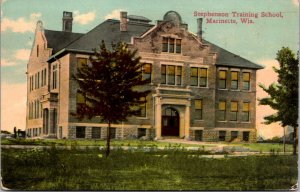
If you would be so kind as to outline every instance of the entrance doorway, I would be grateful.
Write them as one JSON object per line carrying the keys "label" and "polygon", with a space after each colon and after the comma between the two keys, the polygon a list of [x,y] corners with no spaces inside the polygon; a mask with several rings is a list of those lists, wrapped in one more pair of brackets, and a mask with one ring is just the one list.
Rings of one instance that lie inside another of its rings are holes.
{"label": "entrance doorway", "polygon": [[179,136],[179,120],[180,122],[179,114],[176,110],[170,107],[163,109],[162,118],[162,136]]}

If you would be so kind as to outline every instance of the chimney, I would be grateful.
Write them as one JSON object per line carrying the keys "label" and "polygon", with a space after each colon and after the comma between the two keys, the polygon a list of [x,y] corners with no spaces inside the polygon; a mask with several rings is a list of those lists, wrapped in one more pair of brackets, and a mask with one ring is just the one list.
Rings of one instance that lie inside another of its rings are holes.
{"label": "chimney", "polygon": [[126,32],[127,30],[127,12],[122,12],[124,11],[120,12],[120,31],[122,32]]}
{"label": "chimney", "polygon": [[202,32],[202,26],[203,18],[198,18],[197,21],[197,35],[199,40],[201,41],[202,39],[202,34],[203,30]]}
{"label": "chimney", "polygon": [[62,31],[68,32],[72,32],[72,20],[73,22],[72,12],[63,11],[65,12],[63,12],[62,25]]}

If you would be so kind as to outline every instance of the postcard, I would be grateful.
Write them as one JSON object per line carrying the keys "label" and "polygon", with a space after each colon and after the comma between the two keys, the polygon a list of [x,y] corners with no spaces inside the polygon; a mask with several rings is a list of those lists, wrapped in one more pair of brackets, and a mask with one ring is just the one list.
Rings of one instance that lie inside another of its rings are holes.
{"label": "postcard", "polygon": [[299,0],[210,0],[175,1],[115,0],[60,1],[18,0],[1,0],[1,188],[5,190],[79,190],[83,191],[120,190],[213,190],[217,191],[232,190],[298,190],[297,144],[298,146],[299,7]]}

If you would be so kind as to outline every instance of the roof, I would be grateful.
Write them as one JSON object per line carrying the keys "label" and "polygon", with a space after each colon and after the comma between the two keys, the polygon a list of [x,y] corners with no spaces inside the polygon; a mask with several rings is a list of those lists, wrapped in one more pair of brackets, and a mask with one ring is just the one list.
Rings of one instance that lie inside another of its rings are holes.
{"label": "roof", "polygon": [[127,31],[121,32],[120,29],[120,22],[119,20],[115,20],[109,19],[100,24],[80,38],[72,43],[65,48],[68,49],[72,50],[76,50],[80,49],[82,51],[91,51],[95,48],[99,46],[102,40],[104,40],[106,44],[107,48],[111,49],[111,43],[115,43],[123,41],[123,42],[130,43],[132,37],[138,37],[153,26],[152,24],[142,23],[134,23],[128,22],[127,27]]}
{"label": "roof", "polygon": [[[67,51],[73,51],[89,53],[93,52],[93,49],[99,47],[102,40],[104,40],[108,49],[111,49],[111,43],[116,43],[122,41],[130,44],[132,37],[139,37],[154,26],[154,25],[146,23],[136,22],[128,22],[127,26],[127,31],[123,32],[120,31],[120,21],[118,20],[109,19],[98,25],[93,29],[86,34],[67,32],[59,31],[45,30],[45,35],[47,39],[48,43],[48,47],[54,48],[53,49],[52,57],[49,58],[49,61],[54,58],[54,55],[64,54]],[[243,68],[262,69],[263,67],[248,60],[230,52],[208,41],[203,40],[204,43],[210,45],[212,51],[217,53],[217,58],[216,65],[221,66],[225,66]],[[134,16],[136,17],[143,18],[140,16]]]}
{"label": "roof", "polygon": [[126,17],[130,20],[128,21],[137,21],[148,22],[146,23],[151,22],[151,20],[145,17],[141,16],[134,15],[130,15]]}
{"label": "roof", "polygon": [[204,43],[210,45],[212,51],[217,53],[217,58],[216,65],[221,66],[225,66],[242,68],[261,69],[265,68],[264,67],[260,65],[254,63],[246,59],[241,57],[222,48],[216,45],[205,40],[203,40]]}
{"label": "roof", "polygon": [[53,49],[52,55],[56,53],[67,46],[70,43],[74,41],[84,35],[85,34],[79,33],[74,33],[70,32],[58,31],[49,30],[45,29],[44,32],[45,35],[47,40],[48,46],[49,47]]}

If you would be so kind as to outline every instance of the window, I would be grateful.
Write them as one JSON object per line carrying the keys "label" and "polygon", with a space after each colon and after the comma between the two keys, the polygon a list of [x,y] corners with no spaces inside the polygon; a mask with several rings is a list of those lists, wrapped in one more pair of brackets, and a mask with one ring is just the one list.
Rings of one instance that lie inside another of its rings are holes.
{"label": "window", "polygon": [[146,128],[138,128],[138,138],[140,138],[144,136],[146,136]]}
{"label": "window", "polygon": [[97,139],[101,138],[101,128],[99,127],[92,127],[92,138]]}
{"label": "window", "polygon": [[33,119],[37,118],[36,117],[36,101],[34,101],[34,110]]}
{"label": "window", "polygon": [[219,73],[219,88],[222,89],[226,89],[226,79],[227,71],[223,70],[220,70]]}
{"label": "window", "polygon": [[30,75],[29,80],[29,91],[31,91],[31,85],[32,79]]}
{"label": "window", "polygon": [[42,107],[42,103],[40,101],[40,118],[44,117],[43,116],[42,113],[43,111]]}
{"label": "window", "polygon": [[181,85],[181,81],[182,71],[182,67],[181,66],[177,66],[176,69],[177,69],[176,72],[176,85]]}
{"label": "window", "polygon": [[232,71],[231,74],[231,89],[236,90],[238,89],[238,83],[239,85],[238,81],[238,77],[239,75],[237,74],[240,74],[236,71]]}
{"label": "window", "polygon": [[37,45],[36,49],[37,53],[37,57],[39,57],[39,45]]}
{"label": "window", "polygon": [[177,53],[181,53],[181,39],[170,38],[168,37],[163,37],[162,44],[162,52]]}
{"label": "window", "polygon": [[83,94],[78,91],[77,92],[76,98],[76,102],[77,112],[81,107],[81,106],[85,104],[85,99]]}
{"label": "window", "polygon": [[169,38],[169,51],[170,53],[174,53],[174,51],[175,39],[173,38]]}
{"label": "window", "polygon": [[168,52],[168,38],[164,37],[163,36],[163,41],[162,52]]}
{"label": "window", "polygon": [[140,106],[140,117],[146,117],[146,104],[147,104],[146,99],[145,97],[141,97],[141,101],[144,101],[145,103],[142,103]]}
{"label": "window", "polygon": [[45,86],[46,84],[46,69],[43,69],[41,72],[41,87]]}
{"label": "window", "polygon": [[195,130],[195,140],[198,141],[202,141],[203,134],[203,130]]}
{"label": "window", "polygon": [[162,84],[166,84],[166,65],[162,65],[161,68],[161,82]]}
{"label": "window", "polygon": [[44,85],[44,70],[42,70],[41,73],[41,87],[45,86]]}
{"label": "window", "polygon": [[234,101],[232,101],[231,104],[231,108],[230,113],[231,111],[230,117],[230,121],[237,121],[238,111],[238,102]]}
{"label": "window", "polygon": [[249,141],[249,132],[247,131],[248,132],[243,132],[243,141]]}
{"label": "window", "polygon": [[243,72],[243,90],[250,90],[250,73],[248,72]]}
{"label": "window", "polygon": [[167,84],[171,85],[175,85],[175,66],[168,65],[167,68]]}
{"label": "window", "polygon": [[190,81],[191,86],[197,86],[199,85],[201,87],[207,87],[207,68],[200,68],[192,67],[191,70],[191,78],[190,76],[191,83]]}
{"label": "window", "polygon": [[110,128],[110,139],[115,139],[116,137],[116,128]]}
{"label": "window", "polygon": [[220,101],[219,104],[219,113],[218,117],[219,121],[225,121],[226,119],[226,101]]}
{"label": "window", "polygon": [[202,100],[200,99],[196,99],[195,102],[195,119],[202,120],[202,107],[203,109],[202,104]]}
{"label": "window", "polygon": [[34,90],[34,75],[32,75],[32,90]]}
{"label": "window", "polygon": [[194,67],[192,67],[191,70],[191,79],[190,77],[191,83],[189,83],[193,86],[198,86],[198,68]]}
{"label": "window", "polygon": [[242,117],[242,121],[247,122],[251,121],[250,120],[250,103],[248,102],[244,102],[243,105]]}
{"label": "window", "polygon": [[180,39],[176,39],[176,53],[181,53],[181,40]]}
{"label": "window", "polygon": [[40,72],[38,72],[37,75],[37,88],[41,87],[40,86]]}
{"label": "window", "polygon": [[205,68],[200,68],[200,87],[207,87],[207,69]]}
{"label": "window", "polygon": [[219,141],[225,141],[226,137],[226,131],[219,131]]}
{"label": "window", "polygon": [[30,120],[31,118],[31,103],[27,104],[29,105],[28,113],[30,113],[28,115]]}
{"label": "window", "polygon": [[37,108],[36,113],[36,117],[39,118],[40,112],[40,103],[41,102],[37,101],[36,106]]}
{"label": "window", "polygon": [[231,131],[231,141],[237,138],[238,138],[238,131]]}
{"label": "window", "polygon": [[176,85],[181,85],[182,81],[182,66],[165,65],[161,65],[161,84]]}
{"label": "window", "polygon": [[76,129],[76,138],[85,138],[85,127],[83,126],[77,126]]}
{"label": "window", "polygon": [[34,77],[34,89],[37,89],[37,74],[35,74]]}
{"label": "window", "polygon": [[85,58],[77,58],[77,68],[80,69],[85,65],[87,65],[87,59]]}
{"label": "window", "polygon": [[44,85],[47,85],[47,69],[44,69]]}
{"label": "window", "polygon": [[52,89],[56,89],[57,87],[57,64],[55,64],[54,66],[53,64],[52,78]]}
{"label": "window", "polygon": [[143,80],[147,80],[151,81],[152,66],[151,64],[147,63],[143,65],[142,68],[142,78]]}

